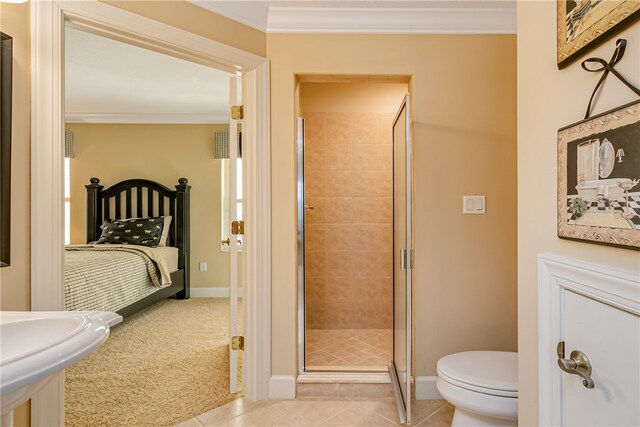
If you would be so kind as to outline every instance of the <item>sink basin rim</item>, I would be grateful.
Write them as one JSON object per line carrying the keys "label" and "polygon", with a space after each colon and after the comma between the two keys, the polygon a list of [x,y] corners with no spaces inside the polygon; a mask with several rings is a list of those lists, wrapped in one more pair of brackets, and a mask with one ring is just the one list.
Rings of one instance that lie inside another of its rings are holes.
{"label": "sink basin rim", "polygon": [[19,314],[12,319],[7,319],[7,314],[11,317],[11,312],[3,312],[1,324],[20,322],[31,319],[45,319],[57,317],[63,317],[76,319],[81,318],[83,323],[71,333],[67,335],[60,341],[50,343],[42,346],[37,351],[31,351],[16,357],[12,357],[6,361],[0,361],[0,394],[4,395],[41,380],[59,371],[81,359],[93,351],[107,339],[109,334],[109,327],[104,320],[97,317],[91,317],[81,313],[64,312],[64,314],[41,312],[13,312],[17,313],[31,313],[31,316]]}
{"label": "sink basin rim", "polygon": [[[72,317],[51,317],[53,318],[38,317],[30,319],[25,319],[9,322],[0,322],[0,325],[6,325],[13,324],[11,325],[39,323],[43,321],[50,321],[54,319],[73,320],[80,320],[80,323],[72,330],[67,333],[62,339],[68,339],[88,328],[90,320],[85,316],[74,316]],[[4,367],[18,359],[28,357],[38,352],[43,351],[60,343],[56,342],[46,342],[26,352],[18,354],[3,360],[0,357],[0,367]]]}

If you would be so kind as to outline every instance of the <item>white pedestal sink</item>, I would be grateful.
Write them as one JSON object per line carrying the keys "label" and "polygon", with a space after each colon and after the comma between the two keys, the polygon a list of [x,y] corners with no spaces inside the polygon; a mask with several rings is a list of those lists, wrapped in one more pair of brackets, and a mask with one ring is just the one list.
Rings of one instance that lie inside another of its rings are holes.
{"label": "white pedestal sink", "polygon": [[13,409],[27,400],[50,380],[53,375],[88,355],[100,346],[109,336],[109,327],[119,323],[122,319],[118,314],[105,312],[0,312],[0,393],[2,421],[2,426],[11,425]]}

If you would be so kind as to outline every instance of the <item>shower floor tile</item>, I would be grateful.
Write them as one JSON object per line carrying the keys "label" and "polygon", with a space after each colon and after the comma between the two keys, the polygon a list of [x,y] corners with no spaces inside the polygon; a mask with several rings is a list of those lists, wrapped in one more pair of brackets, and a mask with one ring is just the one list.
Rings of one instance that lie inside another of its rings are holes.
{"label": "shower floor tile", "polygon": [[392,329],[307,329],[306,334],[306,370],[311,371],[386,371],[388,363],[392,360]]}

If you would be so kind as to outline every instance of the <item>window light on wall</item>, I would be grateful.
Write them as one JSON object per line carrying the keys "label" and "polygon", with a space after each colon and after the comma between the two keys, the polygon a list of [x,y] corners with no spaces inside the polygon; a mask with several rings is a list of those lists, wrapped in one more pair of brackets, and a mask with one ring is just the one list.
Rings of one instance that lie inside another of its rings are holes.
{"label": "window light on wall", "polygon": [[70,159],[75,157],[75,150],[73,134],[71,131],[65,131],[65,144],[64,167],[64,195],[65,221],[64,225],[65,229],[65,245],[70,244],[70,209],[71,205],[70,186]]}
{"label": "window light on wall", "polygon": [[[223,241],[232,237],[230,233],[230,224],[231,220],[229,212],[229,131],[223,131],[221,132],[215,132],[215,158],[221,161],[221,235]],[[243,201],[242,196],[243,192],[242,173],[242,144],[241,131],[238,134],[238,148],[236,172],[237,192],[237,220],[243,220]],[[242,235],[236,236],[240,252],[242,249]],[[226,252],[229,250],[228,244],[221,242],[221,251]]]}

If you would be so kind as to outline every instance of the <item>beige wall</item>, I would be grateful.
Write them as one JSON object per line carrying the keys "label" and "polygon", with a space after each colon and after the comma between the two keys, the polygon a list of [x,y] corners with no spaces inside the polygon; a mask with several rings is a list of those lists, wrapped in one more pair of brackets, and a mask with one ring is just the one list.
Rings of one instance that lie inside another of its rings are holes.
{"label": "beige wall", "polygon": [[302,83],[300,98],[302,114],[305,119],[305,204],[314,206],[314,210],[306,211],[305,259],[306,265],[305,289],[306,301],[306,325],[308,329],[392,329],[392,216],[392,147],[391,126],[396,111],[408,88],[406,83]]}
{"label": "beige wall", "polygon": [[[267,57],[271,60],[272,98],[273,235],[278,237],[273,255],[272,325],[273,329],[272,373],[283,375],[296,375],[295,187],[294,104],[295,74],[378,74],[411,76],[414,139],[416,255],[415,314],[416,374],[435,375],[435,363],[441,356],[458,351],[474,349],[516,350],[516,37],[511,35],[284,35],[267,35]],[[461,215],[463,194],[485,194],[487,198],[487,215]]]}
{"label": "beige wall", "polygon": [[[0,269],[0,310],[30,310],[30,194],[28,190],[30,185],[30,66],[30,5],[0,3],[0,30],[13,37],[13,75],[12,138],[12,182],[11,205],[11,266]],[[30,425],[29,404],[27,403],[14,410],[14,426],[18,427]]]}
{"label": "beige wall", "polygon": [[[180,177],[186,177],[191,187],[191,286],[195,288],[202,287],[229,287],[228,253],[220,251],[221,233],[221,205],[220,200],[221,178],[221,161],[214,159],[214,132],[219,131],[228,131],[228,125],[192,125],[96,124],[66,124],[65,128],[74,133],[75,158],[71,159],[71,244],[86,243],[86,185],[91,177],[98,177],[106,187],[125,179],[140,178],[153,180],[173,189]],[[208,262],[207,272],[198,271],[198,262]]]}
{"label": "beige wall", "polygon": [[182,0],[100,0],[111,5],[199,35],[260,56],[265,56],[266,46],[266,37],[265,33]]}
{"label": "beige wall", "polygon": [[[556,65],[556,1],[518,1],[518,129],[519,267],[518,292],[519,306],[519,420],[521,425],[538,426],[538,394],[537,277],[537,254],[552,253],[612,267],[636,272],[640,271],[640,254],[634,251],[557,239],[556,234],[557,129],[582,119],[591,93],[600,77],[600,73],[587,73],[581,69],[579,61],[559,72]],[[636,86],[640,86],[640,24],[635,25],[589,53],[585,57],[597,56],[608,61],[614,49],[616,38],[624,38],[629,40],[625,56],[615,68]],[[637,99],[635,95],[610,75],[598,100],[594,113],[598,113]]]}

